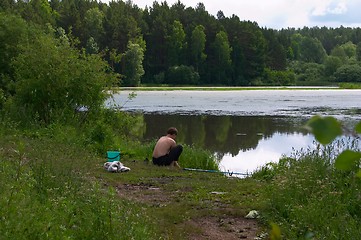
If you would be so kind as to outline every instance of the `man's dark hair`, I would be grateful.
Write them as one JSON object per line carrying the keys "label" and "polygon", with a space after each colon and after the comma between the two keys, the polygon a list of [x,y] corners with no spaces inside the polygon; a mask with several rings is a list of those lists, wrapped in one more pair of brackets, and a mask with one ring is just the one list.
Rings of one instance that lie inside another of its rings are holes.
{"label": "man's dark hair", "polygon": [[171,127],[167,130],[167,134],[173,135],[177,135],[178,131],[175,127]]}

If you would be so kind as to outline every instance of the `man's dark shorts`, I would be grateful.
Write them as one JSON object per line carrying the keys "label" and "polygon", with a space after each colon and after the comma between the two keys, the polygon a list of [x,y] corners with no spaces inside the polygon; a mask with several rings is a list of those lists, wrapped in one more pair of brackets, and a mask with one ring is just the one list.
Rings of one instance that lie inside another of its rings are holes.
{"label": "man's dark shorts", "polygon": [[172,148],[169,154],[156,158],[153,157],[153,164],[161,166],[166,166],[170,165],[173,161],[178,161],[178,159],[182,152],[183,148],[181,145],[177,145],[176,147]]}

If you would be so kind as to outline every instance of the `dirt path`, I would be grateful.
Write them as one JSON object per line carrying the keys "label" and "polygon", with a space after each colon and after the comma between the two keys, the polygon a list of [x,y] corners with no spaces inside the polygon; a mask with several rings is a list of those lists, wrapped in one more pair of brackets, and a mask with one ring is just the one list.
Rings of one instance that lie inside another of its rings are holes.
{"label": "dirt path", "polygon": [[[192,240],[197,240],[202,239],[213,240],[228,239],[226,240],[241,239],[267,239],[264,237],[260,237],[261,233],[260,227],[258,225],[256,220],[237,216],[233,216],[229,214],[218,214],[217,217],[213,216],[209,216],[197,218],[193,218],[184,222],[180,223],[178,227],[193,230],[192,232],[188,234],[187,239]],[[145,184],[139,184],[135,185],[129,184],[118,184],[116,188],[120,197],[123,198],[156,207],[161,207],[172,203],[181,192],[176,191],[171,193],[160,188]],[[212,211],[229,212],[233,212],[226,204],[222,203],[212,203]],[[217,208],[213,208],[216,204]]]}

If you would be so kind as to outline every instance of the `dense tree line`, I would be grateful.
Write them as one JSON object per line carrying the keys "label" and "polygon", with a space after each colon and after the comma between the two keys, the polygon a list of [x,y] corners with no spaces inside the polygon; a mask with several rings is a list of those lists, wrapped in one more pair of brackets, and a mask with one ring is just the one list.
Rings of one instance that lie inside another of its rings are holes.
{"label": "dense tree line", "polygon": [[[19,0],[0,0],[0,8],[4,21],[18,21],[22,19],[43,29],[54,28],[56,38],[66,37],[72,46],[83,51],[85,55],[97,55],[107,62],[113,71],[119,74],[117,85],[136,86],[140,84],[203,85],[247,86],[252,85],[307,85],[332,84],[336,82],[361,82],[361,29],[344,27],[335,28],[317,27],[297,29],[291,28],[278,30],[259,27],[256,22],[240,20],[240,16],[233,15],[227,18],[220,10],[215,17],[208,13],[204,4],[198,3],[195,8],[187,7],[180,1],[172,5],[165,2],[154,2],[152,6],[142,9],[130,1],[112,1],[108,4],[90,0]],[[16,43],[18,26],[2,24],[0,30],[0,48],[4,54],[0,57],[1,83],[16,80],[8,63],[18,52]],[[12,33],[16,39],[10,38]],[[10,41],[10,48],[6,41]]]}

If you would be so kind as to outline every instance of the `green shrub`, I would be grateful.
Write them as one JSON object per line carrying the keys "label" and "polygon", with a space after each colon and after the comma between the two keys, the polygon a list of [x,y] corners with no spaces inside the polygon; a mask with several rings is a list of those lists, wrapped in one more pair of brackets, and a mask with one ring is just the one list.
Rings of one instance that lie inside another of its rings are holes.
{"label": "green shrub", "polygon": [[314,236],[314,239],[352,239],[356,236],[360,236],[361,232],[359,226],[361,223],[361,203],[360,194],[361,180],[356,177],[354,171],[342,171],[335,169],[334,165],[335,159],[342,149],[349,148],[354,148],[358,145],[352,139],[346,140],[340,139],[325,147],[317,146],[314,150],[300,151],[293,154],[295,155],[280,162],[281,166],[275,166],[271,169],[261,172],[256,175],[259,179],[267,178],[268,182],[267,195],[269,202],[264,210],[264,216],[267,221],[277,222],[282,231],[282,235],[287,239],[304,239],[308,236]]}
{"label": "green shrub", "polygon": [[211,170],[219,170],[218,165],[218,163],[214,155],[212,155],[209,151],[198,148],[194,146],[190,146],[186,145],[184,146],[183,147],[183,151],[181,155],[179,160],[179,164],[183,167],[190,168],[204,169]]}
{"label": "green shrub", "polygon": [[295,83],[295,76],[294,72],[290,71],[278,71],[267,69],[266,68],[265,75],[265,81],[267,85],[278,86],[285,86],[294,85]]}
{"label": "green shrub", "polygon": [[88,115],[95,114],[99,111],[108,95],[104,89],[117,80],[114,74],[107,72],[108,65],[97,54],[87,55],[71,47],[69,43],[60,39],[56,39],[53,34],[45,33],[39,30],[34,29],[17,47],[22,51],[12,60],[11,66],[14,73],[13,77],[15,89],[9,110],[12,110],[13,116],[22,121],[37,121],[41,123],[48,124],[61,121],[66,122],[77,116],[77,108],[85,105],[88,111]]}
{"label": "green shrub", "polygon": [[351,65],[344,65],[338,68],[334,74],[335,80],[338,82],[361,82],[361,68],[359,65],[353,64]]}
{"label": "green shrub", "polygon": [[361,83],[340,83],[339,86],[340,88],[345,89],[361,89]]}
{"label": "green shrub", "polygon": [[190,84],[194,85],[199,83],[199,79],[200,79],[198,72],[196,72],[192,66],[189,66],[182,65],[178,66],[174,66],[169,68],[165,75],[165,77],[164,82],[170,84]]}

